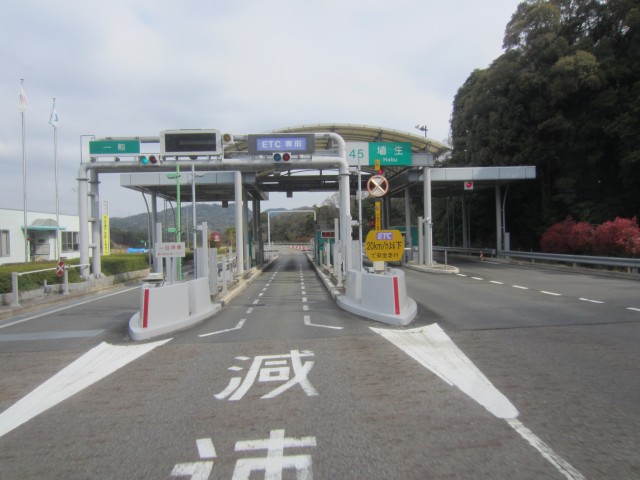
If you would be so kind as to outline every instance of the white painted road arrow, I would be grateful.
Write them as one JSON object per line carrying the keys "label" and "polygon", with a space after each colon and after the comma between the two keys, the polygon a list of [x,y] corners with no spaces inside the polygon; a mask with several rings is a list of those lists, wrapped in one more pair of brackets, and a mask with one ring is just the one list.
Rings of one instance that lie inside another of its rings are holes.
{"label": "white painted road arrow", "polygon": [[86,353],[0,414],[0,438],[6,434],[36,416],[112,373],[148,352],[172,340],[168,339],[162,341],[138,345],[124,346],[115,346],[103,342]]}
{"label": "white painted road arrow", "polygon": [[503,395],[456,345],[437,323],[429,326],[406,330],[381,329],[369,327],[375,332],[388,340],[450,385],[455,386],[484,407],[497,418],[503,419],[563,475],[569,480],[585,480],[584,476],[570,464],[556,453],[543,441],[517,419],[519,413],[515,406]]}

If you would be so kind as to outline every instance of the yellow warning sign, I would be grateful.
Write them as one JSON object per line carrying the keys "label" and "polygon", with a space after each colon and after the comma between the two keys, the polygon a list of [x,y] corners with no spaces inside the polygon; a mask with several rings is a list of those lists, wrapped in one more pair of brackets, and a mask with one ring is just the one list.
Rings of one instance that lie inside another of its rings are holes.
{"label": "yellow warning sign", "polygon": [[404,253],[404,239],[400,230],[371,230],[366,237],[365,246],[365,250],[368,258],[372,261],[400,261]]}

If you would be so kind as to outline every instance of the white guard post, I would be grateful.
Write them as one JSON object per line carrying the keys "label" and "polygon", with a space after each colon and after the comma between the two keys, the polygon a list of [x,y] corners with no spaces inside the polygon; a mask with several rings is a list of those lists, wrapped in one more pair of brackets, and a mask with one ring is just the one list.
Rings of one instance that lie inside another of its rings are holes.
{"label": "white guard post", "polygon": [[191,326],[211,316],[221,310],[221,304],[211,302],[209,282],[208,278],[199,278],[187,282],[164,285],[160,286],[144,283],[141,288],[140,309],[131,318],[129,322],[129,335],[134,340],[145,340]]}
{"label": "white guard post", "polygon": [[348,270],[345,294],[337,297],[336,301],[340,307],[350,312],[370,319],[397,326],[403,326],[409,324],[417,314],[417,303],[407,295],[404,271],[397,269],[390,269],[382,274],[352,270]]}

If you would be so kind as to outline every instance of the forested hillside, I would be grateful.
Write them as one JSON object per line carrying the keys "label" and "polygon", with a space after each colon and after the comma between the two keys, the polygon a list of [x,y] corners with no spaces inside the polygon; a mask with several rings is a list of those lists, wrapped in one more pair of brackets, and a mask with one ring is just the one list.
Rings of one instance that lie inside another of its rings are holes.
{"label": "forested hillside", "polygon": [[[537,166],[537,180],[509,190],[507,225],[516,237],[511,239],[521,246],[535,248],[542,232],[550,225],[567,217],[596,224],[619,217],[636,217],[640,210],[640,48],[640,5],[637,0],[528,0],[520,4],[506,27],[502,54],[488,68],[474,71],[459,90],[454,100],[451,128],[453,149],[449,165],[466,166],[533,165]],[[494,199],[477,202],[475,207],[492,211]],[[488,235],[491,226],[475,225],[476,231]]]}

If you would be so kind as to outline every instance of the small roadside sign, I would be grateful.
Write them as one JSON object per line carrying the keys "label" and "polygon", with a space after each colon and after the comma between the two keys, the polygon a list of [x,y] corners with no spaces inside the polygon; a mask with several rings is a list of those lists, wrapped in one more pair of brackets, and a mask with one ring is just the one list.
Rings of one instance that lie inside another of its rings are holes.
{"label": "small roadside sign", "polygon": [[156,256],[160,258],[173,257],[185,257],[185,242],[164,242],[160,243],[155,243],[155,252]]}
{"label": "small roadside sign", "polygon": [[62,276],[64,273],[64,267],[65,265],[63,260],[60,260],[57,265],[56,270],[56,275],[58,276]]}
{"label": "small roadside sign", "polygon": [[404,253],[404,239],[400,230],[371,230],[366,237],[365,246],[365,250],[368,258],[372,261],[381,261],[385,262],[394,261],[400,261]]}

